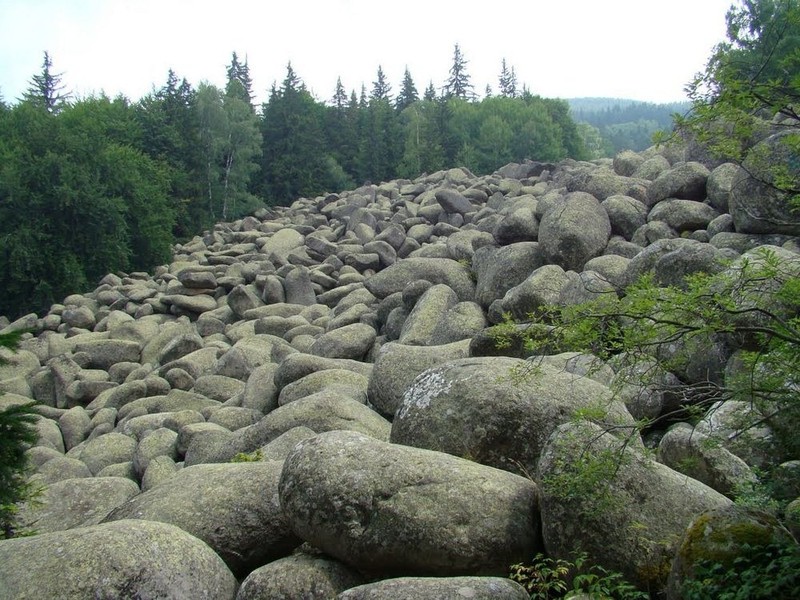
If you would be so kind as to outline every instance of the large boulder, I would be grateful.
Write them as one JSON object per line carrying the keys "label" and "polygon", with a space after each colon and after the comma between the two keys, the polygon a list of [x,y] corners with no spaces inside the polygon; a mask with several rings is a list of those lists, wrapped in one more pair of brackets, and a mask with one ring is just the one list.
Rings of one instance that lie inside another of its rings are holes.
{"label": "large boulder", "polygon": [[743,546],[747,545],[753,551],[775,544],[796,544],[792,536],[773,515],[751,508],[732,505],[705,511],[696,517],[687,527],[680,542],[669,576],[669,584],[666,595],[669,600],[681,600],[684,596],[681,589],[684,583],[695,578],[695,567],[702,561],[710,561],[721,565],[725,569],[737,569],[736,559],[742,556]]}
{"label": "large boulder", "polygon": [[792,210],[789,198],[790,194],[780,192],[773,187],[780,171],[781,166],[793,163],[796,167],[798,156],[790,148],[788,141],[789,136],[797,136],[796,131],[784,131],[773,135],[756,145],[750,152],[732,181],[729,199],[729,209],[734,221],[736,231],[740,233],[764,233],[800,236],[800,215]]}
{"label": "large boulder", "polygon": [[686,162],[678,165],[664,172],[655,179],[649,187],[647,202],[650,207],[668,198],[677,198],[689,200],[703,200],[706,195],[706,185],[710,172],[705,166],[698,162]]}
{"label": "large boulder", "polygon": [[507,578],[462,576],[445,578],[423,577],[403,577],[375,582],[352,588],[337,596],[337,600],[435,600],[469,598],[477,600],[528,600],[530,596],[521,585]]}
{"label": "large boulder", "polygon": [[88,598],[187,598],[209,600],[234,600],[237,586],[236,579],[219,556],[202,541],[173,525],[139,520],[127,520],[64,531],[0,541],[0,598],[11,600],[40,600],[46,598],[57,598],[63,600],[82,600]]}
{"label": "large boulder", "polygon": [[502,298],[508,290],[523,282],[532,272],[544,265],[544,261],[539,244],[535,242],[520,242],[499,248],[491,247],[482,247],[475,251],[472,260],[472,266],[476,274],[476,301],[486,309],[495,300]]}
{"label": "large boulder", "polygon": [[553,263],[567,270],[581,271],[588,260],[601,254],[607,245],[611,232],[611,225],[608,215],[596,197],[584,192],[574,192],[567,195],[563,203],[554,207],[543,215],[539,231],[539,241],[544,257],[548,263]]}
{"label": "large boulder", "polygon": [[547,554],[554,558],[574,558],[573,553],[578,547],[589,554],[596,563],[607,569],[620,572],[640,589],[663,591],[678,541],[691,519],[705,510],[729,506],[732,501],[705,485],[652,460],[625,437],[620,438],[592,423],[584,421],[561,425],[551,436],[542,455],[537,473],[541,488],[541,512],[544,542]]}
{"label": "large boulder", "polygon": [[297,553],[274,561],[251,572],[242,583],[235,600],[261,600],[267,598],[301,598],[305,600],[329,600],[341,592],[361,584],[365,581],[364,577],[351,567],[323,555]]}
{"label": "large boulder", "polygon": [[281,463],[269,462],[196,465],[182,469],[156,487],[131,499],[108,515],[106,522],[128,519],[140,519],[172,524],[204,541],[222,558],[234,574],[242,576],[259,566],[288,554],[300,543],[289,529],[278,502],[277,490],[281,469]]}
{"label": "large boulder", "polygon": [[64,530],[98,524],[113,510],[140,492],[138,485],[130,479],[119,477],[83,477],[67,479],[48,484],[35,498],[21,506],[18,518],[20,528],[33,530],[38,534]]}
{"label": "large boulder", "polygon": [[536,485],[528,479],[441,453],[385,443],[355,432],[333,431],[305,440],[296,446],[285,462],[280,485],[280,501],[293,530],[302,538],[332,556],[363,571],[378,575],[411,574],[444,576],[466,574],[505,574],[509,565],[527,559],[537,552]]}
{"label": "large boulder", "polygon": [[455,291],[461,301],[469,301],[474,300],[475,286],[467,267],[449,258],[422,258],[410,257],[395,264],[366,279],[364,285],[375,297],[382,299],[393,293],[402,291],[408,282],[418,280],[425,280],[435,284],[445,284]]}
{"label": "large boulder", "polygon": [[369,401],[381,414],[392,417],[401,405],[407,389],[418,375],[427,369],[443,362],[459,358],[466,358],[469,354],[469,340],[463,340],[444,345],[418,347],[392,342],[383,345],[377,355],[369,382],[368,393]]}
{"label": "large boulder", "polygon": [[572,419],[581,411],[592,410],[599,411],[598,419],[616,423],[621,428],[631,428],[634,423],[624,406],[613,398],[610,390],[600,383],[551,366],[513,358],[499,357],[477,357],[449,361],[432,367],[418,376],[407,390],[392,425],[391,442],[445,452],[491,466],[515,472],[533,472],[549,436],[559,425]]}

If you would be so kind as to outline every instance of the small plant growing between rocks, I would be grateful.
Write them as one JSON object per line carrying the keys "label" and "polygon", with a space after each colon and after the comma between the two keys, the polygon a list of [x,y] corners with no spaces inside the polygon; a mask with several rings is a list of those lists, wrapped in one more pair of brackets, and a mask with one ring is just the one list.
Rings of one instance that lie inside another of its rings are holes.
{"label": "small plant growing between rocks", "polygon": [[237,453],[229,462],[235,463],[256,462],[260,462],[264,460],[263,452],[260,448],[250,453]]}
{"label": "small plant growing between rocks", "polygon": [[523,585],[532,600],[547,600],[572,597],[581,594],[588,594],[594,597],[618,600],[647,600],[648,594],[638,590],[618,573],[609,571],[597,565],[589,564],[588,556],[584,553],[579,554],[573,562],[561,559],[548,558],[539,552],[530,565],[516,564],[511,566],[509,578]]}

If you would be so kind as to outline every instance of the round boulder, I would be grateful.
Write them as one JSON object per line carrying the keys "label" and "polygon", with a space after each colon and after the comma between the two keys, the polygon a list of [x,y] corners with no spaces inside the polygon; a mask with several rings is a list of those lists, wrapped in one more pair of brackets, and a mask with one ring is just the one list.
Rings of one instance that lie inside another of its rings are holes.
{"label": "round boulder", "polygon": [[19,600],[101,598],[188,598],[207,600],[234,600],[237,584],[236,579],[219,556],[203,542],[173,525],[137,520],[102,524],[63,532],[57,532],[0,541],[0,579],[3,583],[2,596]]}

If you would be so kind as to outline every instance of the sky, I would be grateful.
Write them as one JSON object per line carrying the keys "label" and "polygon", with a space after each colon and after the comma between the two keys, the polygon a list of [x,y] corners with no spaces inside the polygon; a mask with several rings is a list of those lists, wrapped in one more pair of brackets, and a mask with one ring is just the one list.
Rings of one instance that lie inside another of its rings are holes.
{"label": "sky", "polygon": [[488,83],[496,91],[502,60],[515,69],[519,84],[526,84],[532,93],[547,97],[611,97],[653,102],[684,101],[684,86],[704,67],[715,44],[725,39],[725,14],[732,0],[318,0],[0,0],[0,96],[13,104],[27,88],[32,76],[41,72],[44,52],[48,51],[53,62],[52,72],[60,73],[66,90],[78,98],[102,92],[112,97],[121,94],[134,101],[164,85],[170,68],[195,87],[203,81],[223,87],[232,52],[247,60],[258,101],[264,101],[273,82],[282,82],[288,62],[319,101],[332,98],[338,76],[347,90],[371,89],[380,65],[396,94],[407,67],[420,95],[431,81],[438,90],[444,83],[451,68],[455,43],[460,45],[474,89],[482,96]]}

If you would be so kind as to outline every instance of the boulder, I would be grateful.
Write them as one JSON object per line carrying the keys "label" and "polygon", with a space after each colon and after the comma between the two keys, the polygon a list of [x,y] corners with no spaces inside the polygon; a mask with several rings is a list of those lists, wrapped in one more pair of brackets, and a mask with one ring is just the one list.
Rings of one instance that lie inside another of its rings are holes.
{"label": "boulder", "polygon": [[364,323],[353,323],[320,335],[313,344],[310,351],[312,354],[326,358],[335,358],[359,360],[363,359],[374,343],[377,334],[374,328]]}
{"label": "boulder", "polygon": [[18,515],[19,529],[36,531],[36,535],[98,524],[113,510],[141,492],[138,485],[129,479],[120,477],[88,477],[66,479],[48,484],[32,501],[21,505]]}
{"label": "boulder", "polygon": [[469,353],[469,341],[463,340],[440,346],[428,346],[424,347],[410,346],[394,342],[387,343],[382,346],[376,357],[372,374],[369,380],[368,395],[370,403],[382,414],[391,418],[402,404],[406,390],[418,375],[427,369],[446,361],[459,358],[466,358]]}
{"label": "boulder", "polygon": [[797,135],[796,131],[788,130],[773,135],[760,142],[751,150],[733,179],[729,199],[729,209],[734,221],[736,231],[740,233],[758,233],[781,234],[800,236],[800,215],[792,210],[789,198],[791,194],[781,192],[772,187],[780,170],[780,166],[794,161],[796,166],[797,155],[792,153],[788,140]]}
{"label": "boulder", "polygon": [[213,600],[234,600],[237,584],[236,579],[219,556],[203,542],[175,526],[154,522],[137,520],[101,524],[63,532],[55,532],[0,541],[0,579],[3,583],[2,597],[17,600],[104,598],[186,598]]}
{"label": "boulder", "polygon": [[710,172],[705,166],[698,162],[686,162],[678,165],[664,172],[655,179],[648,188],[647,199],[648,206],[653,206],[667,198],[675,198],[702,201],[706,196],[706,185]]}
{"label": "boulder", "polygon": [[408,258],[398,262],[367,279],[364,284],[375,297],[382,299],[393,293],[402,291],[408,282],[422,279],[435,284],[445,284],[455,291],[461,301],[474,300],[475,286],[472,280],[468,269],[463,265],[449,258]]}
{"label": "boulder", "polygon": [[407,390],[393,422],[390,440],[394,443],[444,452],[483,464],[517,473],[533,472],[549,436],[560,424],[570,421],[581,411],[599,411],[598,420],[614,422],[623,431],[630,431],[634,422],[623,405],[614,399],[610,390],[600,383],[551,366],[508,357],[475,357],[444,362],[421,373]]}
{"label": "boulder", "polygon": [[586,192],[574,192],[567,195],[563,203],[546,212],[541,220],[539,232],[539,242],[546,262],[560,266],[566,270],[581,271],[586,261],[600,255],[607,245],[611,232],[611,225],[608,215],[596,198]]}
{"label": "boulder", "polygon": [[527,559],[537,552],[536,485],[528,479],[441,453],[385,443],[355,432],[333,431],[305,440],[296,446],[285,462],[279,489],[281,504],[295,533],[327,554],[364,572],[386,575],[403,573],[420,575],[505,574],[509,565]]}
{"label": "boulder", "polygon": [[261,600],[265,598],[301,598],[305,600],[329,600],[336,597],[339,593],[363,583],[365,578],[354,569],[326,556],[299,553],[279,559],[252,571],[243,581],[235,600]]}
{"label": "boulder", "polygon": [[734,505],[730,505],[706,511],[694,518],[685,531],[679,544],[669,575],[669,584],[666,597],[670,600],[679,600],[684,597],[681,590],[683,583],[694,578],[694,567],[702,560],[712,561],[721,565],[723,569],[735,569],[738,564],[734,561],[742,555],[742,546],[746,544],[754,550],[774,544],[792,544],[796,543],[792,536],[773,515],[751,508]]}
{"label": "boulder", "polygon": [[571,559],[576,548],[586,551],[596,563],[606,569],[620,572],[638,588],[657,592],[664,589],[678,541],[691,519],[705,510],[730,506],[729,499],[701,483],[652,460],[626,438],[613,435],[598,425],[583,421],[559,426],[547,442],[537,470],[537,479],[540,483],[543,537],[547,555],[553,558]]}
{"label": "boulder", "polygon": [[274,462],[251,462],[247,463],[197,465],[184,468],[158,486],[131,499],[106,516],[106,522],[128,519],[140,519],[172,524],[204,541],[220,556],[235,575],[241,576],[266,563],[289,554],[299,543],[289,529],[278,501],[277,490],[282,464]]}
{"label": "boulder", "polygon": [[365,584],[350,589],[336,596],[337,600],[435,600],[469,598],[477,600],[529,600],[530,596],[521,585],[507,578],[493,577],[477,577],[464,576],[446,578],[424,577],[402,577]]}
{"label": "boulder", "polygon": [[757,478],[748,465],[741,459],[724,448],[715,444],[705,435],[686,423],[679,423],[672,426],[660,440],[657,453],[658,461],[705,484],[723,494],[732,498],[742,490],[757,483]]}

